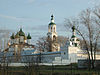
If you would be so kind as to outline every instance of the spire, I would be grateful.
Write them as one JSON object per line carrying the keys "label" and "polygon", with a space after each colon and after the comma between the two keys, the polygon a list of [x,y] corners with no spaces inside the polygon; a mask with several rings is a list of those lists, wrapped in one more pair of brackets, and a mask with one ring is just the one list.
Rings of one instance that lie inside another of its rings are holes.
{"label": "spire", "polygon": [[28,33],[27,39],[31,39],[30,33]]}
{"label": "spire", "polygon": [[53,13],[51,16],[51,20],[53,20]]}
{"label": "spire", "polygon": [[22,28],[20,28],[20,32],[22,32]]}
{"label": "spire", "polygon": [[75,26],[73,26],[72,29],[72,37],[73,39],[76,35],[74,34],[76,34],[75,31]]}
{"label": "spire", "polygon": [[75,30],[75,26],[73,26],[72,29],[73,33]]}
{"label": "spire", "polygon": [[16,39],[15,38],[14,32],[10,38],[12,39]]}
{"label": "spire", "polygon": [[54,17],[52,13],[51,18],[51,23],[50,21],[49,25],[56,25],[54,22]]}
{"label": "spire", "polygon": [[54,23],[54,17],[52,13],[51,18],[51,22]]}
{"label": "spire", "polygon": [[17,35],[16,33],[15,38],[19,38],[19,32],[17,32]]}
{"label": "spire", "polygon": [[19,35],[20,36],[25,36],[25,34],[22,29],[23,28],[20,28]]}

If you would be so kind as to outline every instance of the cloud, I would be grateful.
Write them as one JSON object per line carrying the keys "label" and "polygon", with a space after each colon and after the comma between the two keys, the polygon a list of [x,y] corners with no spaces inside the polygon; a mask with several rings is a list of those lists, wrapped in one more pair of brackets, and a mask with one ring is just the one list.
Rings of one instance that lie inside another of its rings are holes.
{"label": "cloud", "polygon": [[14,20],[21,21],[34,21],[36,19],[29,18],[21,17],[9,16],[0,14],[1,19],[2,18]]}
{"label": "cloud", "polygon": [[0,14],[0,17],[8,19],[12,19],[17,20],[17,18],[16,17],[4,15]]}
{"label": "cloud", "polygon": [[98,5],[100,2],[99,0],[92,0],[87,3],[89,4],[92,5],[90,4],[94,5]]}

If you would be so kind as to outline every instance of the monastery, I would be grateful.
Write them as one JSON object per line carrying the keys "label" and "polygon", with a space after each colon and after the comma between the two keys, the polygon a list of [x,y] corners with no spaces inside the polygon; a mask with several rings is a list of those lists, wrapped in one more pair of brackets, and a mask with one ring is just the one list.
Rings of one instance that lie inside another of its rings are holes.
{"label": "monastery", "polygon": [[[50,49],[45,52],[45,51],[41,53],[34,48],[35,46],[31,44],[31,36],[28,32],[28,36],[27,34],[26,36],[22,29],[21,27],[19,31],[19,33],[18,31],[15,35],[14,33],[12,34],[8,43],[8,48],[1,52],[0,53],[0,62],[4,63],[2,62],[6,61],[4,62],[19,63],[25,63],[32,62],[37,63],[37,62],[41,64],[48,65],[48,64],[61,65],[69,65],[71,63],[78,63],[79,60],[84,60],[88,59],[88,57],[86,51],[87,50],[82,50],[80,47],[80,40],[77,38],[76,33],[75,26],[72,27],[72,35],[68,42],[67,40],[65,46],[61,47],[60,46],[58,43],[57,39],[58,35],[56,31],[56,23],[54,21],[54,17],[55,16],[51,15],[51,20],[49,24],[48,23],[48,28],[47,37],[49,42],[51,42],[50,45]],[[96,59],[100,60],[100,54],[96,54]]]}

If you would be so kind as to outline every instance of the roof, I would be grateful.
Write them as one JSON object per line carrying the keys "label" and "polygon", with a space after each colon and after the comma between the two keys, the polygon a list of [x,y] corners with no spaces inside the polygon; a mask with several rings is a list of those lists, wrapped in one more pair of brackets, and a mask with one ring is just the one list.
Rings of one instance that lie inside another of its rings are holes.
{"label": "roof", "polygon": [[20,36],[25,36],[25,34],[22,30],[22,28],[20,28],[19,35]]}
{"label": "roof", "polygon": [[30,33],[29,35],[28,33],[27,39],[31,39]]}
{"label": "roof", "polygon": [[19,38],[19,33],[17,31],[17,35],[16,33],[15,38]]}
{"label": "roof", "polygon": [[73,35],[72,36],[71,38],[75,38],[77,36]]}
{"label": "roof", "polygon": [[15,38],[14,32],[10,38],[12,39],[16,39]]}
{"label": "roof", "polygon": [[57,54],[61,54],[61,51],[57,51],[55,52],[47,52],[35,53],[31,55],[48,55]]}
{"label": "roof", "polygon": [[25,50],[21,51],[21,55],[23,56],[24,55],[32,55],[32,53],[36,50],[32,49],[34,50]]}
{"label": "roof", "polygon": [[52,22],[50,23],[48,24],[50,25],[56,25],[56,24]]}

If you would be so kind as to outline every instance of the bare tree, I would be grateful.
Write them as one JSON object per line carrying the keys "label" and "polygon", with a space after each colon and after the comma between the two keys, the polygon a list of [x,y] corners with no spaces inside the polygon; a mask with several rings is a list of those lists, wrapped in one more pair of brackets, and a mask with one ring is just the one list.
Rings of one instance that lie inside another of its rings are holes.
{"label": "bare tree", "polygon": [[[40,40],[37,41],[36,47],[38,51],[39,49],[40,53],[46,51],[47,51],[47,52],[51,50],[51,43],[53,43],[53,42],[49,40],[51,39],[46,37],[42,37],[38,39]],[[69,39],[63,36],[58,36],[57,38],[57,42],[61,45],[59,46],[64,46],[65,45],[67,40]]]}
{"label": "bare tree", "polygon": [[58,44],[59,42],[60,46],[63,46],[61,47],[65,46],[66,42],[70,39],[68,37],[62,36],[58,36],[57,40],[58,38]]}
{"label": "bare tree", "polygon": [[87,55],[88,53],[89,64],[92,64],[88,66],[90,67],[91,65],[91,68],[94,68],[95,59],[95,55],[97,48],[98,42],[100,35],[100,30],[98,26],[100,25],[96,24],[96,21],[99,21],[95,19],[95,15],[96,16],[91,9],[87,9],[87,10],[81,12],[78,18],[79,19],[66,19],[65,23],[66,21],[66,25],[64,26],[69,27],[76,26],[76,28],[75,28],[77,32],[77,34],[81,36],[82,39],[86,45]]}
{"label": "bare tree", "polygon": [[40,37],[38,41],[37,39],[36,48],[39,52],[40,50],[40,53],[45,51],[49,51],[50,45],[50,41],[49,43],[47,37],[41,37],[41,39]]}

